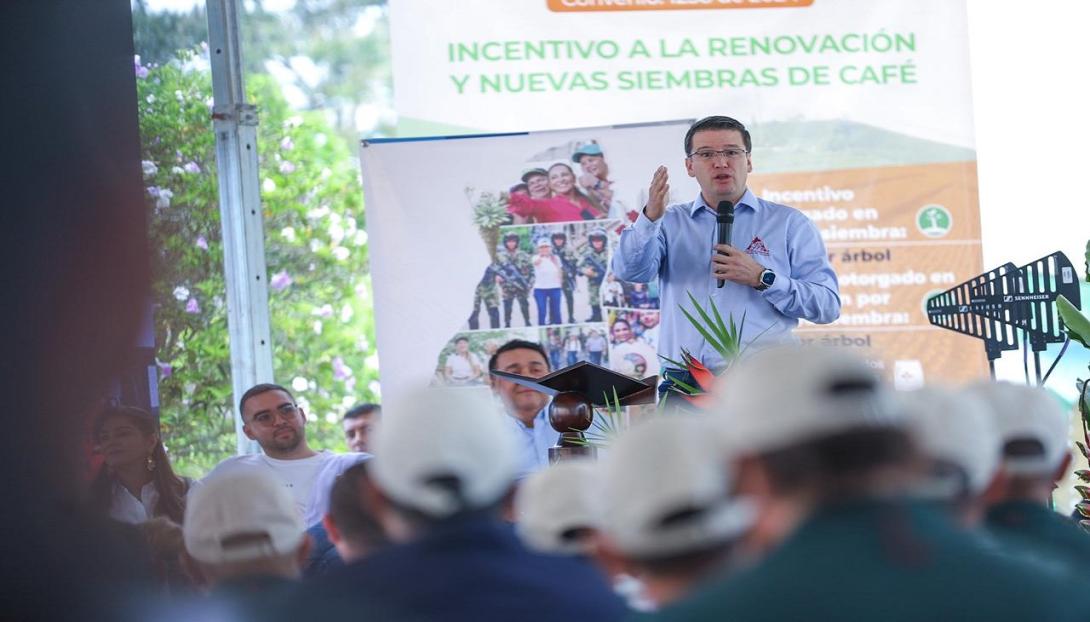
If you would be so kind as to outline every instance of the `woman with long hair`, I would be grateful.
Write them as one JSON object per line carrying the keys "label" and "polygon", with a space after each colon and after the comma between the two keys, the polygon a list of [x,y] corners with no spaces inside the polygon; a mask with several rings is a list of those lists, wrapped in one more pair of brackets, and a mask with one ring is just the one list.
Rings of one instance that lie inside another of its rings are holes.
{"label": "woman with long hair", "polygon": [[170,588],[187,587],[194,582],[183,567],[181,555],[184,551],[180,526],[184,518],[186,495],[193,482],[174,473],[160,438],[158,422],[152,415],[140,409],[126,406],[110,406],[97,416],[92,429],[94,445],[104,461],[90,484],[91,506],[98,511],[118,521],[138,525],[155,559],[160,581]]}
{"label": "woman with long hair", "polygon": [[553,196],[546,198],[533,198],[529,195],[520,193],[512,194],[509,200],[508,210],[513,216],[528,222],[545,223],[603,219],[608,215],[598,201],[580,190],[575,183],[576,179],[573,169],[565,162],[556,162],[547,171],[549,188]]}

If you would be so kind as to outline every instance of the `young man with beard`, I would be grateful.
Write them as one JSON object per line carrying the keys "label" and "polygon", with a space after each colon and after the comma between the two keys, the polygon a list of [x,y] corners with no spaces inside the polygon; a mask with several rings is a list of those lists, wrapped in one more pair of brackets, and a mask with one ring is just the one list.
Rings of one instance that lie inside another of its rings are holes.
{"label": "young man with beard", "polygon": [[315,451],[309,447],[305,434],[306,415],[289,391],[280,385],[267,383],[256,385],[245,392],[240,400],[239,409],[244,423],[243,428],[245,434],[260,445],[262,453],[230,457],[218,464],[205,478],[205,482],[230,474],[255,471],[269,474],[290,493],[302,519],[312,514],[312,507],[315,503],[312,493],[317,476],[325,469],[336,469],[344,463],[342,470],[359,460],[359,454],[339,456],[327,450]]}

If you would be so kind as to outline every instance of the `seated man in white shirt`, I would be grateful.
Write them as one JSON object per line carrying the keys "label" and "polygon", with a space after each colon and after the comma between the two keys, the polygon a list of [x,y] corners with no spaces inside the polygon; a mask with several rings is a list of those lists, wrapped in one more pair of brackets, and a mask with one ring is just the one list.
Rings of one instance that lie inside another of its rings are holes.
{"label": "seated man in white shirt", "polygon": [[[512,428],[517,431],[522,459],[518,477],[522,478],[537,470],[548,466],[548,449],[556,445],[560,434],[550,426],[545,409],[549,400],[548,396],[538,391],[495,376],[490,376],[490,384],[493,392],[502,402]],[[498,370],[535,378],[539,378],[549,374],[551,370],[547,355],[541,344],[515,338],[500,346],[489,360],[489,371]]]}
{"label": "seated man in white shirt", "polygon": [[[290,493],[302,518],[312,515],[311,506],[314,502],[312,493],[317,475],[323,470],[336,468],[344,458],[326,450],[316,451],[309,447],[305,434],[306,415],[286,388],[275,384],[259,384],[246,391],[240,400],[239,409],[244,423],[243,430],[247,437],[257,442],[262,447],[262,453],[236,456],[223,460],[205,478],[204,482],[231,473],[258,471],[268,473]],[[359,459],[359,454],[352,454],[345,468]]]}

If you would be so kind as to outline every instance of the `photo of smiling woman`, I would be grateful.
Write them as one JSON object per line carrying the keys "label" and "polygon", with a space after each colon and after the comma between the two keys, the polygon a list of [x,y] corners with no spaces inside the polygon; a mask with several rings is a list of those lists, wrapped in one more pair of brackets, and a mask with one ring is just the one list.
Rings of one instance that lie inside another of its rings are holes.
{"label": "photo of smiling woman", "polygon": [[[514,217],[527,222],[543,223],[601,219],[607,216],[606,212],[595,198],[589,196],[577,187],[575,173],[567,163],[557,162],[545,172],[551,196],[546,198],[534,198],[528,194],[515,193],[509,197],[508,212]],[[540,172],[527,181],[528,187],[532,180],[540,184]]]}

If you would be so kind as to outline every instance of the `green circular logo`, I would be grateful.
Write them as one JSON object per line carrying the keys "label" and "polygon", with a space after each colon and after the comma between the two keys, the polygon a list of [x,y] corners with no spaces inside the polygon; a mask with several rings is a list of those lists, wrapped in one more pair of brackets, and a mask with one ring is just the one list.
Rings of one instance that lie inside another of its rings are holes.
{"label": "green circular logo", "polygon": [[918,212],[916,216],[916,225],[920,232],[926,236],[932,238],[938,238],[943,237],[948,234],[952,226],[952,215],[944,206],[937,204],[929,204],[922,207]]}

